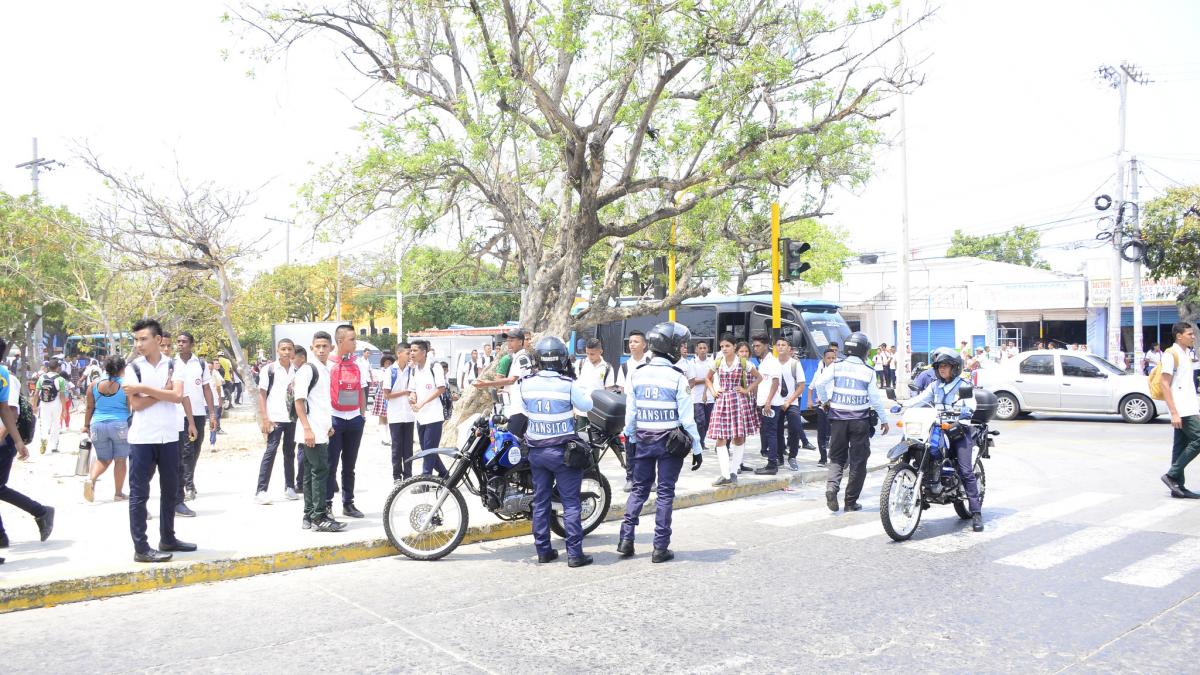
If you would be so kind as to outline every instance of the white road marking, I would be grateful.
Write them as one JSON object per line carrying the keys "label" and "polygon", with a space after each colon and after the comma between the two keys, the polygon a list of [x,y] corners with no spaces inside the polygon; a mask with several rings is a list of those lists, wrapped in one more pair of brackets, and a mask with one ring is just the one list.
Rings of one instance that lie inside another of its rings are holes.
{"label": "white road marking", "polygon": [[1177,502],[1168,502],[1154,509],[1134,511],[1112,519],[1102,526],[1088,527],[1056,540],[998,559],[997,563],[1032,569],[1047,569],[1117,542],[1159,521],[1178,514],[1190,505]]}
{"label": "white road marking", "polygon": [[1165,552],[1142,559],[1115,573],[1104,577],[1105,580],[1117,583],[1153,588],[1162,588],[1182,578],[1192,572],[1200,570],[1200,545],[1195,538],[1188,538],[1171,545]]}
{"label": "white road marking", "polygon": [[814,507],[806,510],[779,515],[758,520],[755,522],[778,527],[791,527],[836,517],[835,515],[822,505],[820,508]]}
{"label": "white road marking", "polygon": [[859,540],[867,538],[884,533],[881,522],[878,518],[874,518],[869,522],[828,531],[825,533],[844,538]]}
{"label": "white road marking", "polygon": [[987,520],[984,532],[977,533],[966,530],[906,544],[908,548],[933,553],[950,553],[960,551],[1010,535],[1080,510],[1094,506],[1116,498],[1117,495],[1100,493],[1086,492],[1057,501],[1037,506],[1017,513]]}

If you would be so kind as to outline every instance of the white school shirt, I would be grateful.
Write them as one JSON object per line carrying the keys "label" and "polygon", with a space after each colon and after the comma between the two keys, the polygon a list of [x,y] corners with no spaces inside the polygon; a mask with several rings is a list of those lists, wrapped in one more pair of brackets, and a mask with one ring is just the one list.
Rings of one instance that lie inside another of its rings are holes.
{"label": "white school shirt", "polygon": [[[174,443],[179,441],[179,432],[183,430],[183,420],[182,405],[163,401],[157,401],[145,409],[133,412],[127,439],[130,444],[155,444]],[[156,366],[152,364],[144,357],[139,356],[125,368],[123,381],[127,383],[140,383],[151,387],[165,389],[170,388],[173,382],[183,382],[182,374],[176,370],[168,382],[168,373],[172,359],[161,355]],[[134,370],[133,365],[138,365],[141,375],[140,381]]]}
{"label": "white school shirt", "polygon": [[631,355],[623,365],[618,367],[617,380],[617,385],[624,393],[628,393],[627,383],[633,372],[639,366],[650,362],[652,354],[648,351],[643,354],[642,360],[635,360]]}
{"label": "white school shirt", "polygon": [[[756,403],[760,409],[768,403],[768,396],[771,385],[771,380],[779,380],[782,372],[780,364],[777,358],[772,354],[768,354],[765,358],[760,360],[758,369],[762,379],[758,386],[756,394]],[[770,405],[776,405],[773,398]],[[778,397],[778,389],[775,396]]]}
{"label": "white school shirt", "polygon": [[[413,372],[410,380],[411,388],[416,394],[419,401],[426,399],[436,389],[447,386],[445,375],[441,366],[428,359],[424,368],[419,368],[412,363]],[[414,412],[417,424],[426,425],[444,422],[443,408],[440,401],[436,397],[422,405],[420,410]]]}
{"label": "white school shirt", "polygon": [[[260,391],[267,392],[266,407],[268,420],[277,423],[289,423],[291,419],[286,408],[286,398],[288,385],[292,383],[295,373],[295,366],[291,364],[285,369],[279,361],[274,361],[260,374],[258,386]],[[271,384],[271,373],[274,373],[274,385]]]}
{"label": "white school shirt", "polygon": [[[601,357],[599,365],[593,365],[586,356],[577,363],[576,381],[581,385],[589,399],[593,391],[616,385],[616,369]],[[574,414],[578,416],[585,416],[586,413],[575,407]]]}
{"label": "white school shirt", "polygon": [[193,354],[192,359],[186,363],[179,357],[175,357],[175,373],[182,376],[184,385],[184,394],[190,402],[193,416],[204,416],[208,415],[204,392],[204,387],[210,384],[210,378],[205,365],[201,364],[200,358]]}
{"label": "white school shirt", "polygon": [[1191,416],[1200,415],[1200,399],[1195,388],[1194,379],[1194,367],[1189,353],[1178,345],[1173,345],[1163,354],[1162,363],[1162,374],[1172,375],[1171,388],[1177,413],[1181,418]]}
{"label": "white school shirt", "polygon": [[[785,362],[777,362],[782,379],[778,390],[772,404],[774,406],[782,406],[786,399],[791,397],[798,388],[802,390],[807,385],[802,365],[796,358],[790,358]],[[786,383],[788,393],[786,397],[782,392]]]}
{"label": "white school shirt", "polygon": [[[389,398],[387,408],[387,420],[388,424],[397,423],[410,423],[416,421],[408,396],[404,395],[396,398]],[[402,368],[394,365],[385,371],[383,386],[390,387],[388,392],[408,391],[412,372],[411,363]],[[391,384],[392,371],[396,371],[395,385]]]}
{"label": "white school shirt", "polygon": [[[359,357],[352,357],[352,361],[358,366],[360,374],[360,382],[364,397],[370,385],[370,373],[369,364],[364,366],[365,361]],[[350,411],[340,411],[331,407],[332,416],[346,420],[350,420],[362,415],[359,406]],[[332,355],[327,363],[327,371],[331,374],[333,367],[339,360],[338,356]]]}
{"label": "white school shirt", "polygon": [[[313,375],[313,369],[303,365],[294,373],[293,386],[293,396],[299,406],[301,401],[306,401],[309,425],[315,437],[315,444],[327,444],[329,440],[328,434],[332,426],[332,411],[329,366],[316,358],[307,361],[315,366],[318,383],[309,390]],[[301,442],[303,438],[303,425],[298,424],[297,437]]]}
{"label": "white school shirt", "polygon": [[[715,361],[710,355],[709,357],[703,360],[696,358],[691,359],[689,364],[690,368],[684,371],[688,373],[689,379],[706,379],[709,372],[713,370]],[[706,382],[692,386],[692,397],[693,403],[708,403],[710,398]]]}

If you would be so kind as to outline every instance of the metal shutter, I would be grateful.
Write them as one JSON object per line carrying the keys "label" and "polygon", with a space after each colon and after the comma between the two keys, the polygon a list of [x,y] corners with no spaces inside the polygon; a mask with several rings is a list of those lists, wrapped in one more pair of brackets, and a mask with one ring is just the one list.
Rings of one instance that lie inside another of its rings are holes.
{"label": "metal shutter", "polygon": [[955,321],[951,320],[911,321],[912,348],[913,352],[928,352],[939,347],[949,347],[957,349],[958,345],[955,340]]}

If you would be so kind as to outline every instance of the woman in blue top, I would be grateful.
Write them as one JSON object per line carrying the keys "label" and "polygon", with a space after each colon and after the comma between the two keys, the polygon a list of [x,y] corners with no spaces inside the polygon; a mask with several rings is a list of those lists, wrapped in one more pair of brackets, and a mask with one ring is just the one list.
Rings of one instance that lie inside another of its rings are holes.
{"label": "woman in blue top", "polygon": [[89,502],[94,500],[95,482],[107,469],[115,460],[115,492],[114,501],[124,501],[128,497],[122,492],[127,470],[127,460],[130,454],[130,447],[127,440],[130,411],[122,383],[122,375],[127,365],[122,357],[114,355],[108,357],[104,362],[105,377],[90,386],[87,391],[85,421],[82,432],[91,438],[96,454],[96,459],[84,484],[84,497]]}

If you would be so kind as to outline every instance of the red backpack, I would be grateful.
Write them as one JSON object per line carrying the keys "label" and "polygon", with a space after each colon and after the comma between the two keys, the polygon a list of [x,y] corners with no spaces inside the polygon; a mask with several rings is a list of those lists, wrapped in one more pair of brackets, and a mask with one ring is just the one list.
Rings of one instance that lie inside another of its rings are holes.
{"label": "red backpack", "polygon": [[348,412],[360,410],[360,398],[362,394],[361,373],[359,366],[352,353],[345,359],[339,359],[334,366],[330,373],[331,391],[331,401],[333,409],[342,412]]}

